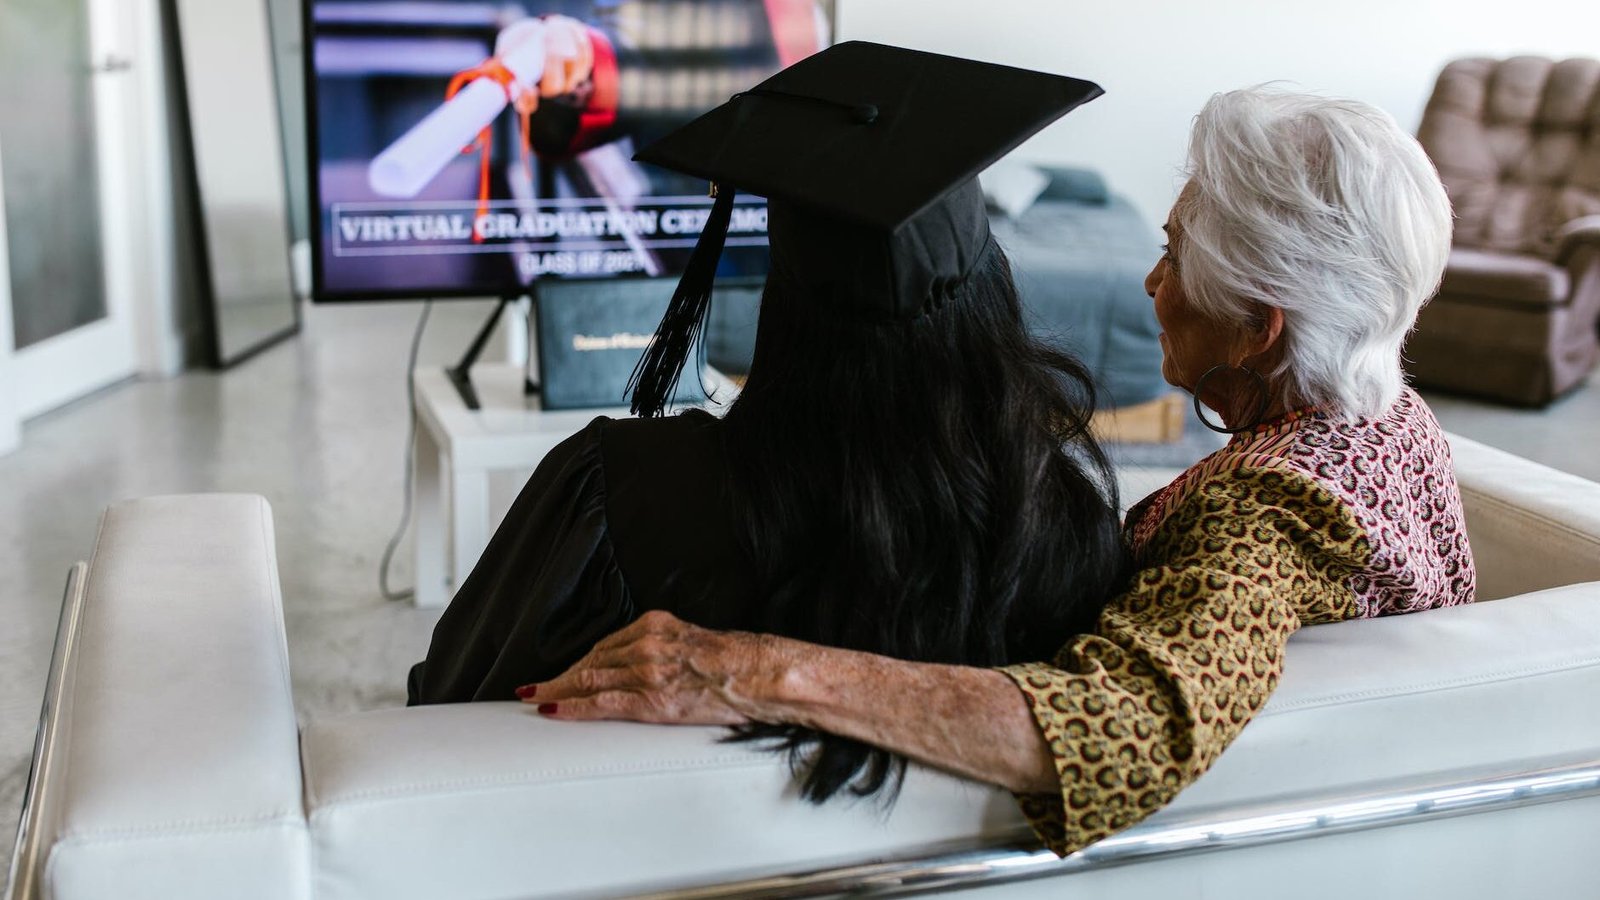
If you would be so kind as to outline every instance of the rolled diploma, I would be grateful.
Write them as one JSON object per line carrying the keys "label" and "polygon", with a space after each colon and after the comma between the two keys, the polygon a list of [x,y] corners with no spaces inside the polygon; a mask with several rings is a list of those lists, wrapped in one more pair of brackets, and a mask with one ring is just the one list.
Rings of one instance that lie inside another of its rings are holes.
{"label": "rolled diploma", "polygon": [[[508,103],[506,89],[491,78],[478,78],[461,88],[456,95],[419,122],[372,160],[368,170],[369,187],[378,195],[394,198],[413,198],[487,126],[504,110]],[[500,58],[522,89],[532,89],[544,71],[544,43],[540,35],[532,35]]]}

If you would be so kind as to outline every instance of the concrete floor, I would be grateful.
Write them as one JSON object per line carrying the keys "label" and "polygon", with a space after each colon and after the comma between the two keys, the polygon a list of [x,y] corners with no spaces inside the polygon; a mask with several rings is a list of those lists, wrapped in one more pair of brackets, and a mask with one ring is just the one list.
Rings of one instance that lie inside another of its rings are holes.
{"label": "concrete floor", "polygon": [[[224,373],[196,371],[171,380],[127,382],[27,424],[21,450],[0,459],[0,716],[0,848],[9,849],[22,792],[67,568],[88,554],[100,511],[115,499],[159,493],[241,491],[264,494],[274,506],[294,688],[301,717],[402,704],[404,668],[423,653],[436,613],[381,599],[376,580],[377,561],[400,516],[406,417],[404,383],[406,355],[420,305],[384,304],[310,308],[302,335]],[[1597,375],[1583,389],[1542,412],[1503,409],[1451,398],[1428,397],[1446,428],[1600,481],[1600,379]],[[420,357],[423,363],[445,362],[459,353],[489,308],[482,302],[436,304]],[[409,542],[396,559],[395,584],[410,584]],[[1146,488],[1169,474],[1154,469],[1129,474]],[[1131,500],[1143,494],[1130,483],[1125,491]]]}

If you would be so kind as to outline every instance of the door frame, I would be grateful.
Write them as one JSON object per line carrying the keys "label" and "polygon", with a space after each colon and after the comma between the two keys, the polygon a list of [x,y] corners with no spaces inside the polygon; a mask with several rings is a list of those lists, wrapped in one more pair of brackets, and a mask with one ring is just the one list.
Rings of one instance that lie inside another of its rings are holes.
{"label": "door frame", "polygon": [[[9,270],[0,269],[0,454],[19,444],[22,421],[134,375],[163,377],[177,374],[184,364],[188,340],[177,329],[174,229],[160,0],[85,0],[90,42],[83,62],[94,69],[91,84],[94,100],[106,317],[19,350],[14,349]],[[4,223],[0,221],[0,265],[4,264]]]}
{"label": "door frame", "polygon": [[[15,379],[11,364],[13,342],[8,244],[9,239],[4,213],[4,181],[0,177],[0,457],[14,450],[20,445],[20,417],[15,400]],[[4,168],[3,147],[0,147],[0,173]]]}

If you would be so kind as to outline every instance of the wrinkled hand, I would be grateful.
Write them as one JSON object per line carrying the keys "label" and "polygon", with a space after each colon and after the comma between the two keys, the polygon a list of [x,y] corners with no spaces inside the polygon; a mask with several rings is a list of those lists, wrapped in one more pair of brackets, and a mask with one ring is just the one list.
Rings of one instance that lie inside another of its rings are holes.
{"label": "wrinkled hand", "polygon": [[594,63],[594,53],[587,26],[576,20],[565,16],[553,15],[544,17],[545,73],[539,82],[539,94],[543,97],[561,96],[572,91],[592,75]]}
{"label": "wrinkled hand", "polygon": [[559,14],[541,18],[520,20],[502,31],[496,41],[495,53],[498,57],[526,40],[540,40],[544,49],[544,70],[533,90],[520,92],[516,99],[518,110],[531,115],[537,108],[539,99],[567,95],[585,82],[593,73],[594,53],[588,29],[582,22]]}
{"label": "wrinkled hand", "polygon": [[524,703],[537,704],[541,714],[558,719],[616,719],[668,724],[735,725],[764,719],[760,696],[783,675],[781,639],[766,635],[710,630],[689,624],[664,611],[652,611],[599,642],[587,655],[554,680],[517,689]]}

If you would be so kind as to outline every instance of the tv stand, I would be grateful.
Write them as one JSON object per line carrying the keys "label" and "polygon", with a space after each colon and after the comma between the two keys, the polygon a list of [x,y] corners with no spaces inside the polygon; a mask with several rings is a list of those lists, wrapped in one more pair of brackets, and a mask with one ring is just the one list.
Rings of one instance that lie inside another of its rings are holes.
{"label": "tv stand", "polygon": [[[527,295],[503,295],[494,309],[482,326],[456,365],[445,367],[444,373],[459,395],[467,409],[474,411],[481,410],[481,404],[471,381],[471,369],[477,362],[490,336],[507,306]],[[526,394],[536,392],[537,388],[529,384],[525,389]]]}

